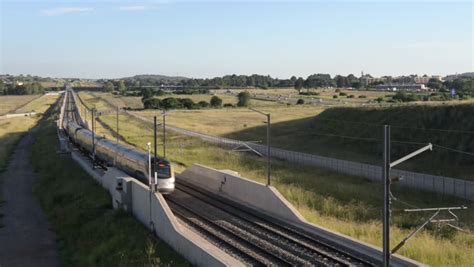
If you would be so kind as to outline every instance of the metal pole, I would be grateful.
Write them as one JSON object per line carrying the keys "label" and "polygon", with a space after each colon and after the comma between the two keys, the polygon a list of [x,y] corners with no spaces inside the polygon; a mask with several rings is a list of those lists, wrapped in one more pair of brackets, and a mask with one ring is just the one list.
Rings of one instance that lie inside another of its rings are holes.
{"label": "metal pole", "polygon": [[[116,145],[118,145],[119,141],[119,107],[117,107],[116,112]],[[114,162],[114,166],[115,165],[117,164],[118,150],[117,148],[116,150]]]}
{"label": "metal pole", "polygon": [[155,177],[155,186],[156,184],[156,180],[157,172],[156,168],[157,164],[156,160],[157,162],[157,118],[158,117],[154,116],[154,160],[153,169],[153,173]]}
{"label": "metal pole", "polygon": [[270,135],[271,127],[271,120],[270,113],[268,113],[267,116],[267,185],[270,186],[271,184],[271,133]]}
{"label": "metal pole", "polygon": [[152,178],[151,177],[151,143],[149,142],[147,143],[148,153],[148,171],[149,185],[151,189]]}
{"label": "metal pole", "polygon": [[390,147],[390,125],[384,125],[384,160],[383,171],[384,193],[384,199],[383,222],[383,267],[390,267]]}
{"label": "metal pole", "polygon": [[93,153],[93,161],[95,162],[95,132],[95,109],[93,109],[91,113],[92,117],[92,123],[91,121],[92,127],[92,137]]}
{"label": "metal pole", "polygon": [[164,111],[163,116],[163,156],[165,159],[166,155],[166,111]]}

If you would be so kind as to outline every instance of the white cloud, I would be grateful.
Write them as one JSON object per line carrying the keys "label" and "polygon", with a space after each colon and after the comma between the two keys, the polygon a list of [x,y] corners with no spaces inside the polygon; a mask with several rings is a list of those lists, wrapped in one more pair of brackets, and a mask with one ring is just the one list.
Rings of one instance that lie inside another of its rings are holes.
{"label": "white cloud", "polygon": [[42,15],[47,16],[58,16],[73,13],[79,13],[88,12],[93,10],[93,8],[75,7],[58,7],[60,8],[55,8],[43,10],[41,12]]}
{"label": "white cloud", "polygon": [[123,6],[119,7],[120,10],[125,11],[142,11],[147,9],[147,7],[145,6],[138,5],[136,6]]}

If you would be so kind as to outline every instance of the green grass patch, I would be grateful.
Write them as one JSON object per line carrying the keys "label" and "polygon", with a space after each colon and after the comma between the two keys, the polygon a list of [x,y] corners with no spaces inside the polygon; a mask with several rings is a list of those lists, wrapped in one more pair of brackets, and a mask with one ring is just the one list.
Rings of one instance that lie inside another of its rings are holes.
{"label": "green grass patch", "polygon": [[183,266],[188,265],[186,261],[162,241],[154,238],[149,231],[129,214],[112,208],[111,198],[108,193],[87,174],[67,155],[62,156],[56,153],[57,147],[57,138],[55,125],[50,120],[40,132],[33,147],[32,161],[38,176],[34,186],[34,192],[38,197],[57,235],[61,261],[64,266]]}

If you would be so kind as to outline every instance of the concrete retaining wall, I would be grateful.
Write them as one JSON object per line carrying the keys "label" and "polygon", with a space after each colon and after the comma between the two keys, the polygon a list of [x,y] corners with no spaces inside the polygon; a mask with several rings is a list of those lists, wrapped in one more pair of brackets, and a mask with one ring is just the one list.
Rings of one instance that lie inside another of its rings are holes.
{"label": "concrete retaining wall", "polygon": [[240,201],[259,209],[269,212],[274,216],[286,219],[294,222],[298,222],[304,219],[294,207],[272,186],[267,186],[225,171],[219,171],[199,164],[195,164],[187,169],[177,177],[186,181],[191,182],[216,193],[222,194],[235,201]]}
{"label": "concrete retaining wall", "polygon": [[37,114],[36,112],[30,112],[28,113],[24,113],[12,114],[8,114],[1,116],[0,115],[0,119],[5,119],[21,117],[26,117],[33,116]]}
{"label": "concrete retaining wall", "polygon": [[[241,262],[221,251],[220,249],[187,228],[182,226],[177,221],[162,195],[158,193],[150,193],[149,188],[136,180],[127,176],[126,174],[115,168],[110,168],[106,171],[97,170],[93,169],[90,162],[76,151],[72,151],[71,156],[79,165],[111,194],[114,208],[123,208],[131,213],[142,223],[149,229],[154,231],[158,237],[164,241],[185,258],[192,264],[198,266],[244,266]],[[122,191],[117,190],[117,185],[119,181],[122,185]]]}
{"label": "concrete retaining wall", "polygon": [[[283,221],[304,230],[315,234],[349,249],[368,256],[378,260],[382,259],[382,252],[379,248],[333,231],[310,223],[273,187],[269,186],[240,177],[234,172],[223,170],[217,170],[201,165],[193,165],[178,176],[178,179],[181,179],[234,201],[240,201],[248,206],[273,217],[277,220]],[[391,265],[394,266],[423,266],[423,264],[398,255],[393,255]]]}

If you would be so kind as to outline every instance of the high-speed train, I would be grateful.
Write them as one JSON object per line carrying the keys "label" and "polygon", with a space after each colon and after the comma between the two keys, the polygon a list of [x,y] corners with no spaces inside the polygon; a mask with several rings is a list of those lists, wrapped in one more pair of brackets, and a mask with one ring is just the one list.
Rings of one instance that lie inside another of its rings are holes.
{"label": "high-speed train", "polygon": [[[123,171],[146,184],[149,183],[148,175],[149,165],[148,155],[131,147],[121,145],[101,137],[96,136],[95,139],[95,158],[111,167],[116,158],[115,165]],[[170,193],[174,190],[175,182],[175,178],[172,166],[168,160],[160,157],[156,158],[152,155],[151,164],[155,166],[156,178],[157,183],[156,188],[159,192],[165,194]],[[69,121],[66,126],[66,132],[70,139],[74,143],[82,149],[91,154],[93,150],[93,139],[91,131],[84,128],[75,122]],[[155,178],[153,173],[152,181],[154,182]]]}

